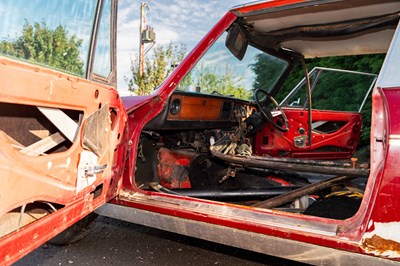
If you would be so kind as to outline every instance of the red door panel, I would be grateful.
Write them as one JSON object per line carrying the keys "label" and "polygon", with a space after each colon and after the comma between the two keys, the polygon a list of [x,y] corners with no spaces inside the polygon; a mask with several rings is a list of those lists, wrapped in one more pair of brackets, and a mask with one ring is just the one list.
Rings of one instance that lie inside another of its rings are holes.
{"label": "red door panel", "polygon": [[[276,157],[286,157],[316,159],[343,159],[350,158],[354,152],[360,137],[362,121],[361,114],[354,112],[322,111],[318,110],[312,110],[312,140],[310,145],[308,139],[309,130],[308,127],[308,114],[306,110],[290,108],[283,108],[289,122],[289,131],[284,133],[277,131],[270,124],[266,124],[262,130],[255,135],[254,145],[256,155],[268,155]],[[279,121],[280,116],[274,118]]]}
{"label": "red door panel", "polygon": [[0,258],[4,259],[6,264],[11,263],[42,243],[60,232],[116,195],[126,152],[125,129],[126,113],[116,90],[110,87],[44,68],[27,64],[0,57],[0,144],[2,148],[0,154],[0,174],[2,181],[0,188],[0,238]]}

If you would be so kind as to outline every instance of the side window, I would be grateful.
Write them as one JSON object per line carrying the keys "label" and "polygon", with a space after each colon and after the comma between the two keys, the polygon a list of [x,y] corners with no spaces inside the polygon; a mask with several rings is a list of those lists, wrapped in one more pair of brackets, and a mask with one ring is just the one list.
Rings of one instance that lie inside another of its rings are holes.
{"label": "side window", "polygon": [[396,31],[391,44],[381,71],[379,78],[377,82],[378,87],[385,88],[396,87],[400,86],[400,76],[398,72],[398,63],[400,60],[400,24],[399,24]]}
{"label": "side window", "polygon": [[[312,109],[340,111],[359,112],[365,103],[366,98],[370,93],[376,80],[376,75],[374,74],[361,72],[316,67],[310,72],[310,76],[312,95]],[[307,86],[304,78],[283,101],[280,106],[300,108],[307,108]]]}
{"label": "side window", "polygon": [[18,0],[0,0],[0,56],[5,56],[51,68],[71,74],[83,77],[87,77],[87,64],[90,48],[91,36],[96,12],[97,0],[52,1],[44,0],[26,1]]}
{"label": "side window", "polygon": [[111,64],[111,14],[112,6],[111,0],[104,0],[103,2],[100,19],[97,37],[97,41],[94,55],[93,68],[93,73],[101,76],[107,78],[110,74],[112,69]]}

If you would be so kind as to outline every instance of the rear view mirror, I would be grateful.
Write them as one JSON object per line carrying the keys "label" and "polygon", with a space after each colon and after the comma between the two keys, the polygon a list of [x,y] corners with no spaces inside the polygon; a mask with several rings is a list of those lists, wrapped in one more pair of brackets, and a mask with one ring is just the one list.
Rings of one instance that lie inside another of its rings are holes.
{"label": "rear view mirror", "polygon": [[234,56],[240,60],[242,60],[244,56],[247,49],[248,43],[246,36],[241,28],[239,24],[234,24],[230,29],[227,36],[225,44],[226,46],[231,52]]}

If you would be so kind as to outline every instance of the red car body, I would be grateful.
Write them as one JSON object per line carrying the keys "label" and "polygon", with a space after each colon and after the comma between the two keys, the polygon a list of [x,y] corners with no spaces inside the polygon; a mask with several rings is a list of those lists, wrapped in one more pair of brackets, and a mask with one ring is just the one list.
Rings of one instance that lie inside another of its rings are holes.
{"label": "red car body", "polygon": [[[0,264],[10,264],[53,237],[94,210],[99,214],[232,246],[312,264],[394,264],[400,260],[400,215],[397,211],[400,207],[400,173],[396,165],[400,150],[400,125],[398,108],[400,101],[400,83],[397,66],[400,53],[400,39],[397,27],[389,26],[385,49],[390,44],[377,82],[372,93],[372,107],[369,174],[360,206],[354,215],[346,219],[331,219],[276,209],[242,205],[233,203],[154,190],[137,186],[140,178],[152,181],[151,177],[142,177],[137,171],[141,151],[143,131],[150,131],[163,135],[154,144],[166,140],[165,130],[155,130],[154,121],[169,108],[171,97],[188,97],[195,102],[198,96],[176,93],[175,88],[218,38],[238,20],[244,25],[257,27],[268,26],[256,23],[265,19],[289,16],[299,26],[296,15],[301,14],[309,19],[303,25],[328,25],[328,30],[334,30],[332,16],[323,17],[324,12],[335,10],[339,17],[335,22],[352,21],[345,16],[350,13],[365,12],[366,22],[378,17],[398,12],[400,7],[397,1],[386,1],[376,5],[371,1],[312,1],[284,0],[253,3],[233,8],[212,28],[174,71],[152,95],[120,98],[112,87],[113,79],[105,82],[88,73],[87,80],[59,72],[1,57],[0,74],[1,102],[79,111],[83,114],[76,137],[68,151],[28,159],[10,147],[12,141],[0,135],[3,148],[1,155],[3,183],[0,189],[1,204],[0,215],[4,215],[31,202],[49,202],[60,207],[34,222],[2,236],[0,243]],[[107,128],[106,132],[98,142],[104,143],[97,165],[105,165],[106,169],[98,174],[92,184],[78,188],[78,166],[82,158],[82,151],[89,149],[84,144],[84,128],[90,116],[105,106],[109,119],[104,125],[95,127],[94,133]],[[172,170],[187,169],[193,161],[191,156],[159,149],[162,163],[158,163],[158,176],[164,175],[173,179],[173,173],[166,170],[165,164],[176,164]],[[350,144],[349,153],[311,153],[312,149],[295,152],[288,158],[304,160],[350,158],[356,147]],[[279,158],[277,149],[263,150],[262,137],[271,133],[270,125],[266,123],[262,130],[253,137],[254,153],[260,157],[269,152],[281,162],[272,160],[272,164],[284,162],[285,158]],[[360,133],[343,127],[343,133],[338,139],[348,142],[350,138],[358,140]],[[339,44],[331,45],[332,49],[317,51],[331,55],[336,55],[342,52]],[[194,185],[186,178],[178,188],[189,189]],[[163,181],[158,182],[165,188],[174,189],[178,185]],[[360,122],[360,116],[352,115],[351,127]],[[241,101],[247,108],[258,109],[254,103]],[[190,115],[181,121],[193,123],[196,117]],[[346,114],[329,112],[328,116],[337,117],[341,114],[348,120]],[[357,47],[364,53],[375,53],[365,47]],[[291,130],[285,138],[293,139],[297,135]],[[287,116],[297,116],[296,112],[287,108]],[[208,96],[200,101],[204,106],[211,101]],[[186,128],[183,124],[174,123],[171,128]],[[300,46],[299,51],[312,52],[312,46],[309,42],[310,51]],[[277,26],[276,31],[285,30],[291,26]],[[352,41],[360,42],[358,37],[351,36]],[[68,157],[70,167],[64,167]],[[290,145],[280,149],[294,149]],[[286,133],[273,133],[275,137]],[[203,126],[208,130],[214,127]]]}

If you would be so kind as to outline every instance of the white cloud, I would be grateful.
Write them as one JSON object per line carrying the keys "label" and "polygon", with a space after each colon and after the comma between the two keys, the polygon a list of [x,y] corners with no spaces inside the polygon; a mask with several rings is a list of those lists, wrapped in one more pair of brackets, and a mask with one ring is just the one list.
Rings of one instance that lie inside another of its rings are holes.
{"label": "white cloud", "polygon": [[[178,0],[148,0],[147,21],[148,25],[153,27],[156,34],[156,45],[165,45],[171,42],[185,44],[189,52],[212,27],[231,7],[246,2],[237,0],[230,1],[210,0],[194,0],[190,1]],[[124,80],[124,76],[130,76],[130,57],[135,58],[138,53],[139,39],[139,23],[140,1],[134,0],[119,0],[118,23],[118,86],[119,90],[127,90],[127,84]]]}
{"label": "white cloud", "polygon": [[162,45],[163,45],[167,44],[171,42],[179,42],[180,38],[180,37],[179,33],[167,27],[165,27],[161,25],[162,26],[157,27],[158,31],[156,33],[156,40],[157,44]]}
{"label": "white cloud", "polygon": [[226,64],[225,60],[229,59],[233,56],[226,51],[224,50],[222,51],[220,51],[212,53],[207,56],[210,58],[214,58],[210,60],[206,60],[203,62],[203,66],[206,67],[209,65],[216,65],[216,63],[221,62],[219,63],[224,63]]}

